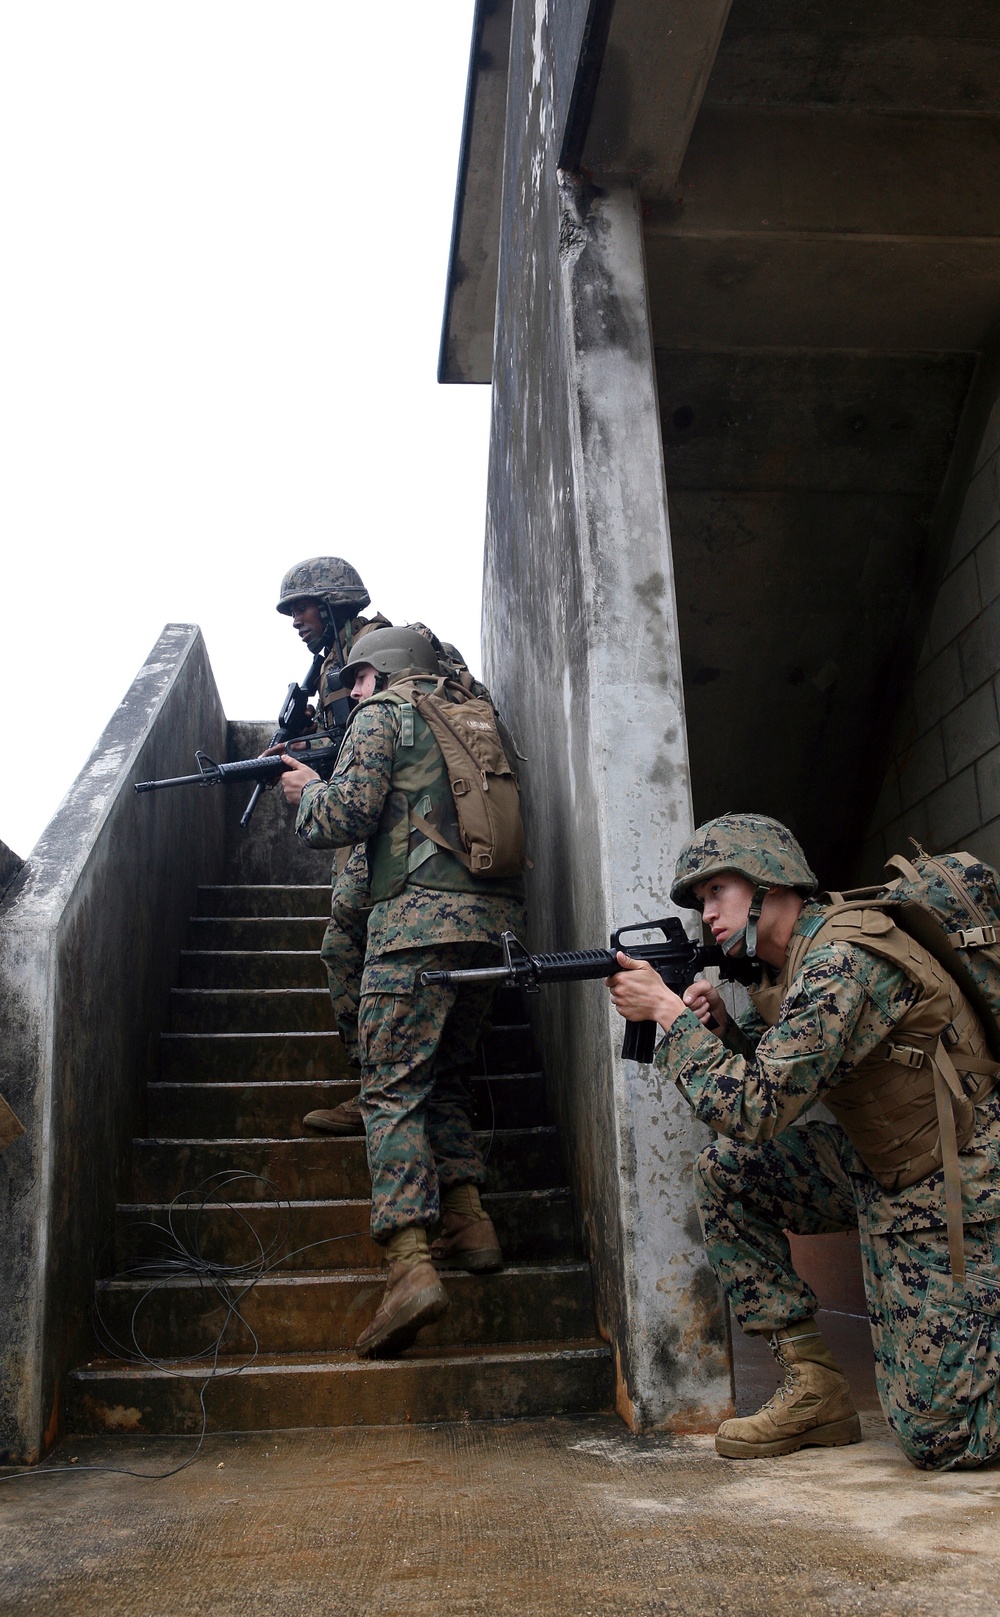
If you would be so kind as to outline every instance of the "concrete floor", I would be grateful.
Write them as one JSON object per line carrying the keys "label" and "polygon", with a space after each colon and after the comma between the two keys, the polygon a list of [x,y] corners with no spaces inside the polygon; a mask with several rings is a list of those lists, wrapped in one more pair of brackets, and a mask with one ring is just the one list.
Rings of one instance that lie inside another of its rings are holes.
{"label": "concrete floor", "polygon": [[[194,1466],[165,1482],[81,1472],[0,1483],[0,1612],[119,1617],[176,1617],[185,1612],[218,1617],[478,1617],[649,1614],[779,1617],[783,1614],[1000,1614],[1000,1466],[948,1476],[918,1473],[899,1455],[878,1415],[864,1415],[866,1442],[834,1451],[805,1450],[783,1460],[739,1464],[716,1457],[711,1437],[632,1439],[614,1416],[493,1424],[378,1428],[212,1437]],[[53,1459],[162,1469],[191,1452],[180,1440],[78,1440],[57,1450]]]}

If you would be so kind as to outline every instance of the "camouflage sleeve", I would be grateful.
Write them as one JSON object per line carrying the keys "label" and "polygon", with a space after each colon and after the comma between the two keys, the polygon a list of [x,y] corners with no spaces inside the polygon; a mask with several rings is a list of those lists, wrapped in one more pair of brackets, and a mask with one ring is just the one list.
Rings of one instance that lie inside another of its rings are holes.
{"label": "camouflage sleeve", "polygon": [[[821,1098],[855,1064],[883,1038],[913,1000],[905,974],[848,944],[818,949],[792,984],[782,1005],[779,1022],[761,1035],[755,1051],[740,1053],[728,1047],[687,1011],[677,1020],[659,1045],[655,1063],[678,1084],[696,1116],[716,1132],[749,1141],[766,1140],[786,1129],[803,1110]],[[876,990],[882,1009],[873,1004],[872,990]],[[750,1046],[749,1029],[743,1035]]]}
{"label": "camouflage sleeve", "polygon": [[749,1059],[753,1057],[760,1039],[767,1027],[750,1027],[744,1019],[730,1016],[720,1037],[724,1046],[731,1052]]}
{"label": "camouflage sleeve", "polygon": [[313,847],[350,846],[368,840],[376,830],[390,788],[398,731],[398,719],[391,704],[379,702],[360,707],[353,717],[330,782],[313,782],[304,789],[296,820],[295,832]]}

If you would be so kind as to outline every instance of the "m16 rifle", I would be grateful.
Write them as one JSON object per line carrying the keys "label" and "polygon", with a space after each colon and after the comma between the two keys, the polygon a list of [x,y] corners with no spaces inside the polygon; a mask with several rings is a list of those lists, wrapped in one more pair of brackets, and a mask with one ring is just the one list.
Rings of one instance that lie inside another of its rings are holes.
{"label": "m16 rifle", "polygon": [[335,765],[340,746],[326,732],[315,736],[302,737],[286,743],[287,753],[278,753],[226,763],[217,763],[202,751],[196,751],[197,773],[178,777],[136,783],[135,792],[142,793],[177,786],[198,785],[202,786],[255,783],[259,787],[270,784],[295,762],[301,762],[325,778],[329,777]]}
{"label": "m16 rifle", "polygon": [[[679,919],[673,916],[618,929],[611,935],[610,948],[545,954],[530,954],[511,931],[502,934],[504,965],[463,970],[423,972],[420,979],[422,985],[494,982],[535,992],[552,983],[600,979],[619,973],[622,969],[617,957],[618,950],[651,964],[671,991],[681,995],[707,968],[716,967],[723,979],[751,984],[759,980],[757,963],[729,958],[720,946],[697,944],[687,936]],[[621,1057],[645,1064],[653,1060],[658,1025],[653,1021],[626,1022]],[[627,935],[659,931],[664,941],[628,946],[622,941]]]}

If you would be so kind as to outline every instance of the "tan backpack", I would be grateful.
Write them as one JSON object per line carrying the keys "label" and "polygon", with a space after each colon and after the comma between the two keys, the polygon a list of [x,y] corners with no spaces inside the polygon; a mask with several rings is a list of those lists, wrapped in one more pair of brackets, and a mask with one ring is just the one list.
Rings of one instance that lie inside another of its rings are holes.
{"label": "tan backpack", "polygon": [[455,681],[439,677],[432,691],[422,690],[416,681],[401,681],[393,685],[391,693],[410,702],[428,726],[443,755],[455,803],[463,850],[455,847],[423,817],[411,809],[410,820],[426,837],[458,858],[476,876],[502,880],[519,875],[525,867],[525,839],[520,807],[520,790],[514,762],[505,749],[491,702],[471,695]]}

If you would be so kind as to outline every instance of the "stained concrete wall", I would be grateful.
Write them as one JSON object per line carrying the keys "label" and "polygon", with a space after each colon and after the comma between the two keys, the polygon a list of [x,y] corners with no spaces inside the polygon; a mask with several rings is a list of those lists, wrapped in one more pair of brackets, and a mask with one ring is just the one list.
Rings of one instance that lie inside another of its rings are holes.
{"label": "stained concrete wall", "polygon": [[967,846],[995,865],[1000,865],[1000,361],[993,350],[985,357],[968,405],[963,431],[975,435],[945,571],[936,597],[917,672],[905,705],[865,852],[863,878],[879,879],[884,859],[895,852],[911,852],[910,836],[935,853]]}
{"label": "stained concrete wall", "polygon": [[219,878],[223,849],[222,791],[179,790],[135,796],[134,781],[191,772],[196,746],[223,757],[227,728],[200,631],[195,625],[167,625],[79,776],[0,906],[0,1088],[25,1124],[26,1133],[0,1157],[0,1216],[4,1233],[0,1261],[0,1455],[34,1461],[59,1429],[58,1395],[64,1371],[87,1346],[94,1275],[113,1225],[114,1202],[127,1188],[130,1139],[143,1128],[145,1089],[197,884]]}
{"label": "stained concrete wall", "polygon": [[0,899],[24,867],[24,860],[0,840]]}
{"label": "stained concrete wall", "polygon": [[[283,794],[276,783],[261,794],[249,830],[244,830],[239,823],[250,796],[250,788],[225,787],[224,791],[225,881],[235,884],[297,883],[323,885],[330,881],[333,857],[331,851],[311,849],[294,835],[295,811],[286,804]],[[226,757],[231,760],[250,758],[261,752],[270,742],[275,726],[262,721],[228,721]]]}
{"label": "stained concrete wall", "polygon": [[[488,676],[526,751],[525,798],[533,870],[529,890],[532,941],[541,948],[604,944],[612,927],[662,915],[676,851],[690,827],[690,800],[674,594],[638,203],[631,186],[608,181],[599,191],[562,179],[556,166],[568,113],[566,41],[581,36],[584,9],[515,0],[512,23],[496,335],[484,601],[484,645]],[[710,1428],[729,1405],[731,1386],[724,1311],[704,1255],[693,1205],[691,1163],[704,1135],[673,1091],[650,1070],[619,1061],[621,1027],[599,985],[547,991],[536,1024],[568,1153],[584,1245],[594,1268],[599,1319],[615,1350],[619,1410],[633,1427]]]}

